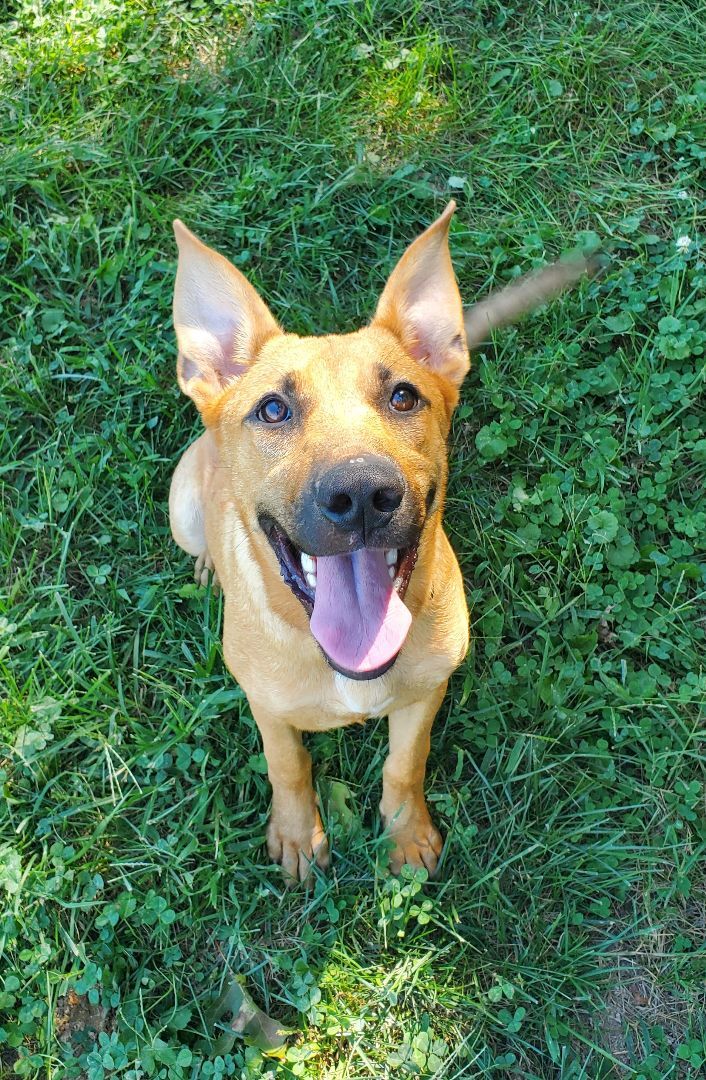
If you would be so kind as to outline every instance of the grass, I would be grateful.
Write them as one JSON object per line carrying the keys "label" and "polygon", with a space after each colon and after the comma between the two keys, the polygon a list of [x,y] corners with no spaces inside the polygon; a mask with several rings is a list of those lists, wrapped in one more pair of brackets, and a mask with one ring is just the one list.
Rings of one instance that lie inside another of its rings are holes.
{"label": "grass", "polygon": [[[60,1078],[257,1076],[698,1077],[706,1061],[704,732],[706,604],[704,159],[703,7],[690,1],[415,3],[285,0],[247,4],[166,0],[21,1],[2,5],[0,293],[3,339],[0,451],[2,583],[0,743],[0,1075]],[[451,244],[465,301],[576,244],[602,243],[612,263],[601,279],[503,334],[476,359],[454,426],[448,526],[467,579],[475,643],[435,724],[427,789],[448,843],[438,881],[388,877],[377,817],[385,723],[311,737],[317,784],[333,838],[334,868],[309,894],[285,891],[262,846],[269,796],[259,738],[242,694],[222,666],[220,598],[191,584],[191,565],[169,539],[166,492],[175,460],[199,429],[192,405],[177,393],[170,311],[175,255],[169,222],[176,215],[237,261],[291,331],[351,330],[368,317],[395,257],[452,195],[460,202]],[[215,1021],[212,1000],[239,988],[292,1034],[275,1058]]]}

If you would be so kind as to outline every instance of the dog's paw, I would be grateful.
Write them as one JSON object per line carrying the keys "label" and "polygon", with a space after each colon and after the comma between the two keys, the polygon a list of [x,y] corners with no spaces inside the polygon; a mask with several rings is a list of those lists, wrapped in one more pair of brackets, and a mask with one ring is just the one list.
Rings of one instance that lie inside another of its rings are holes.
{"label": "dog's paw", "polygon": [[298,827],[278,817],[272,817],[267,830],[267,848],[270,858],[281,865],[284,874],[289,884],[299,881],[305,881],[310,874],[314,863],[322,870],[327,870],[329,863],[329,846],[318,811],[315,811],[314,827],[309,829]]}
{"label": "dog's paw", "polygon": [[415,816],[398,829],[392,826],[389,834],[395,845],[390,854],[390,871],[397,876],[405,863],[415,869],[425,867],[432,877],[436,870],[443,843],[441,835],[434,825],[425,807],[424,813]]}
{"label": "dog's paw", "polygon": [[207,584],[211,575],[211,586],[214,591],[220,590],[220,586],[217,574],[211,557],[207,549],[198,556],[195,562],[194,573],[194,579],[196,583],[206,587]]}

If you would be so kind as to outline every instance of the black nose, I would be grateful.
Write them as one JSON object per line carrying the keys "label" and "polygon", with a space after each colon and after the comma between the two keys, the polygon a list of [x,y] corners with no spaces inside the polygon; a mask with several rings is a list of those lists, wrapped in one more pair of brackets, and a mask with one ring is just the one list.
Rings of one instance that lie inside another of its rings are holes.
{"label": "black nose", "polygon": [[340,462],[321,475],[315,484],[315,500],[322,514],[330,521],[340,528],[350,532],[361,531],[366,537],[374,530],[387,524],[402,502],[405,492],[404,479],[394,463],[388,458],[370,454],[365,454]]}

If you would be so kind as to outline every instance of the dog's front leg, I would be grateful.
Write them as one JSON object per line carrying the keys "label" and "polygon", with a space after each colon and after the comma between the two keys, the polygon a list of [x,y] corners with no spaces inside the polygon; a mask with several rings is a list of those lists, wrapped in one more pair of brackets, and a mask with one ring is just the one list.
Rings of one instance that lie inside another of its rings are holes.
{"label": "dog's front leg", "polygon": [[425,866],[430,874],[434,873],[442,847],[442,837],[431,820],[424,797],[424,782],[426,763],[430,747],[430,730],[446,689],[446,682],[425,699],[389,714],[389,753],[383,769],[383,789],[380,807],[383,820],[395,845],[390,857],[390,868],[397,874],[405,862],[415,868]]}
{"label": "dog's front leg", "polygon": [[329,862],[328,844],[317,807],[312,782],[311,757],[303,746],[301,731],[257,708],[252,709],[262,737],[272,791],[272,809],[267,831],[267,846],[270,857],[281,865],[288,878],[303,880],[307,877],[314,861],[324,870]]}

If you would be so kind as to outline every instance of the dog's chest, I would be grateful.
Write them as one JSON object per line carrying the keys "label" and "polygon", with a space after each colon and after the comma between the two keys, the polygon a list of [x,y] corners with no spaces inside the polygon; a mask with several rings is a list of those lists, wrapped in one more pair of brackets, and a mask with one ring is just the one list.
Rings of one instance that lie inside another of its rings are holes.
{"label": "dog's chest", "polygon": [[336,699],[336,715],[347,716],[352,714],[357,718],[363,719],[386,715],[395,700],[395,695],[391,693],[389,685],[376,685],[384,680],[376,680],[370,683],[353,681],[341,675],[336,674],[334,681]]}

